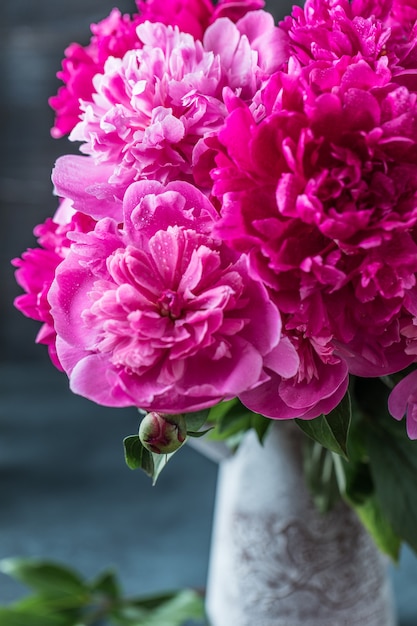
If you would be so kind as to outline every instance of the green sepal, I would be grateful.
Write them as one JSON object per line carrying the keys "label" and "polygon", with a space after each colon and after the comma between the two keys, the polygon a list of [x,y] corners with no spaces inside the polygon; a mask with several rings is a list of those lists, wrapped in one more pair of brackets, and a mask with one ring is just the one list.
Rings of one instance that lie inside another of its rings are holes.
{"label": "green sepal", "polygon": [[206,429],[206,430],[194,432],[195,431],[187,431],[187,436],[194,438],[199,438],[204,436],[212,430],[213,430],[214,427],[213,427]]}
{"label": "green sepal", "polygon": [[327,449],[347,459],[348,459],[348,440],[349,432],[352,416],[352,411],[349,391],[347,392],[340,404],[328,414],[320,416],[314,419],[308,420],[297,419],[295,420],[300,429],[312,439],[319,443]]}
{"label": "green sepal", "polygon": [[154,487],[162,471],[166,466],[170,459],[178,452],[180,448],[169,454],[158,454],[152,453],[154,469],[152,477],[152,484]]}
{"label": "green sepal", "polygon": [[152,484],[155,485],[162,471],[172,457],[178,450],[168,454],[158,454],[148,451],[143,445],[138,435],[131,435],[123,439],[126,463],[130,469],[134,470],[138,469],[142,469],[148,476],[152,478]]}
{"label": "green sepal", "polygon": [[126,437],[123,441],[125,457],[125,460],[128,467],[133,470],[138,469],[142,469],[147,474],[152,477],[154,472],[154,466],[152,453],[143,446],[138,435],[131,435]]}

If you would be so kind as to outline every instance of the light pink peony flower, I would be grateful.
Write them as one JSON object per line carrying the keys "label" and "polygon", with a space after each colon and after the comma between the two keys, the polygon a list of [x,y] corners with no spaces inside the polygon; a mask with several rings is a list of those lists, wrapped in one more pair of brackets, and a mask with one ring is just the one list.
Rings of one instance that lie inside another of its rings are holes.
{"label": "light pink peony flower", "polygon": [[266,367],[287,376],[295,373],[298,363],[295,351],[280,339],[280,316],[263,286],[249,277],[246,256],[233,254],[222,242],[211,237],[210,232],[217,215],[211,204],[201,192],[185,182],[174,182],[164,186],[155,181],[140,181],[131,185],[125,195],[123,229],[112,219],[100,220],[92,234],[71,233],[73,243],[64,261],[59,265],[49,298],[56,331],[58,357],[69,377],[72,390],[100,404],[112,406],[134,406],[170,414],[200,409],[254,388],[269,378]]}
{"label": "light pink peony flower", "polygon": [[249,11],[262,8],[264,4],[263,0],[222,0],[214,7],[210,0],[137,0],[139,14],[130,15],[122,15],[118,9],[113,9],[109,16],[98,23],[91,25],[92,36],[87,47],[76,43],[70,44],[65,51],[65,57],[62,63],[62,70],[57,73],[57,77],[65,84],[58,89],[57,94],[49,99],[49,103],[56,114],[54,126],[51,130],[52,137],[59,138],[70,133],[79,120],[81,112],[80,100],[90,100],[93,90],[93,78],[95,74],[102,73],[106,60],[110,57],[122,58],[127,51],[142,46],[136,35],[136,26],[146,21],[161,22],[167,25],[177,26],[182,31],[190,34],[196,39],[202,39],[204,32],[209,25],[219,17],[227,17],[233,21],[240,19]]}
{"label": "light pink peony flower", "polygon": [[[282,65],[286,52],[282,33],[275,27],[271,15],[261,12],[250,12],[235,25],[227,17],[216,20],[207,30],[202,43],[175,28],[157,23],[147,22],[138,26],[137,32],[142,48],[127,52],[123,59],[109,58],[102,73],[94,77],[95,92],[91,101],[82,102],[83,116],[71,134],[69,139],[82,141],[81,151],[93,158],[95,164],[103,167],[104,176],[96,174],[100,181],[106,176],[115,196],[120,198],[130,182],[141,179],[154,179],[164,183],[173,180],[184,180],[209,188],[210,184],[209,171],[213,164],[207,153],[208,148],[204,140],[218,131],[227,113],[222,94],[225,86],[250,101],[266,76]],[[268,41],[268,53],[262,52],[262,39]],[[65,188],[62,192],[67,197],[73,197]]]}
{"label": "light pink peony flower", "polygon": [[15,274],[16,280],[26,293],[17,297],[14,302],[15,307],[29,318],[42,322],[42,325],[35,342],[47,345],[50,358],[53,363],[58,369],[62,369],[57,356],[55,345],[56,335],[52,318],[50,314],[50,306],[47,299],[47,295],[55,275],[56,269],[65,256],[70,245],[67,235],[70,230],[86,231],[93,228],[94,221],[82,214],[76,214],[65,199],[60,205],[53,219],[48,218],[44,223],[37,226],[34,230],[39,246],[38,248],[30,249],[23,253],[21,258],[12,259],[12,264],[18,268]]}
{"label": "light pink peony flower", "polygon": [[388,408],[391,414],[395,419],[400,420],[406,415],[406,423],[407,433],[410,439],[417,439],[417,371],[413,371],[398,383],[396,385],[389,396],[388,403]]}

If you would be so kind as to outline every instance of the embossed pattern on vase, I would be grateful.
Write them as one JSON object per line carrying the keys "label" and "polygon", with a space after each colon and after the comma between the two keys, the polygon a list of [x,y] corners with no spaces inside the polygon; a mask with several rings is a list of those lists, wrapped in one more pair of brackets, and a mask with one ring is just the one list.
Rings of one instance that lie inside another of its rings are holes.
{"label": "embossed pattern on vase", "polygon": [[294,424],[278,423],[273,427],[264,447],[260,446],[254,435],[249,434],[236,456],[223,462],[220,471],[207,597],[207,610],[212,626],[371,626],[395,626],[391,594],[386,573],[385,561],[353,512],[341,503],[327,515],[318,514],[305,485],[300,449],[300,434]]}

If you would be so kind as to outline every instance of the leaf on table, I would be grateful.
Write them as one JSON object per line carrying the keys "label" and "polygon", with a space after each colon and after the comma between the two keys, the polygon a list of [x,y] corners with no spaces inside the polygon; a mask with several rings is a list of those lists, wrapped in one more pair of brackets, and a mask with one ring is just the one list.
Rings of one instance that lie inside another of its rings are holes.
{"label": "leaf on table", "polygon": [[[135,623],[135,626],[182,626],[186,620],[202,620],[204,616],[204,601],[201,595],[195,591],[190,589],[184,589],[177,592],[171,597],[162,601],[159,605],[153,604],[152,608],[147,615]],[[142,608],[142,603],[138,603],[138,608]]]}
{"label": "leaf on table", "polygon": [[70,568],[47,561],[34,559],[14,558],[8,558],[0,561],[0,571],[7,575],[35,590],[42,593],[54,593],[74,595],[79,594],[85,594],[86,589],[84,580],[75,572]]}

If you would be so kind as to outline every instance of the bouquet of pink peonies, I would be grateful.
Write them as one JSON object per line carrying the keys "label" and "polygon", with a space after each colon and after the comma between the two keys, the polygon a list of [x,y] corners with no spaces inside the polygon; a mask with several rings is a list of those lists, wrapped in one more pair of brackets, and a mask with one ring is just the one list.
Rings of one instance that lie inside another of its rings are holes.
{"label": "bouquet of pink peonies", "polygon": [[17,281],[26,293],[15,300],[18,310],[43,323],[36,341],[47,345],[53,363],[68,375],[71,390],[103,406],[136,406],[144,414],[138,434],[125,438],[126,459],[130,467],[143,467],[155,480],[169,457],[190,435],[229,439],[234,446],[247,428],[255,428],[262,440],[272,420],[293,419],[306,434],[309,480],[319,502],[331,502],[336,491],[356,510],[382,550],[396,558],[402,540],[417,548],[417,297],[417,3],[409,0],[309,0],[277,25],[259,0],[169,0],[137,0],[137,12],[128,17],[116,10],[93,27],[89,46],[69,45],[59,76],[64,84],[50,102],[56,114],[52,135],[80,142],[80,154],[60,157],[51,176],[60,202],[56,214],[34,229],[40,245],[14,260]]}

